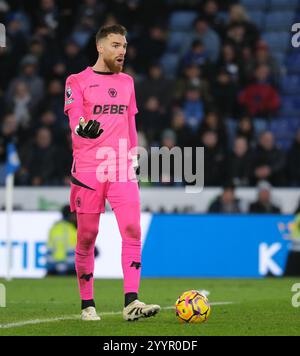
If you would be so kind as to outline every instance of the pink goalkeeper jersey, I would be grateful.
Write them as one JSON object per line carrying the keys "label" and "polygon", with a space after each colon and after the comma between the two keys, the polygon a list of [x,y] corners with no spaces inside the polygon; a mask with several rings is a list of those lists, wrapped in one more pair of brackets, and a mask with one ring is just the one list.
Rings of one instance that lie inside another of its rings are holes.
{"label": "pink goalkeeper jersey", "polygon": [[[137,111],[133,79],[128,75],[124,73],[112,73],[94,72],[91,67],[87,67],[84,71],[69,76],[66,81],[65,100],[65,114],[69,115],[69,120],[72,133],[73,153],[73,172],[95,172],[100,162],[105,160],[99,157],[99,148],[107,147],[114,150],[118,161],[119,157],[127,155],[129,150],[137,146],[137,136],[135,124],[135,115]],[[100,127],[104,130],[101,136],[95,139],[91,139],[83,138],[75,134],[75,129],[79,122],[80,116],[84,117],[85,121],[92,120],[96,120],[101,123]],[[123,146],[125,141],[128,149],[119,154],[119,149],[120,138]],[[107,155],[106,160],[110,160]]]}

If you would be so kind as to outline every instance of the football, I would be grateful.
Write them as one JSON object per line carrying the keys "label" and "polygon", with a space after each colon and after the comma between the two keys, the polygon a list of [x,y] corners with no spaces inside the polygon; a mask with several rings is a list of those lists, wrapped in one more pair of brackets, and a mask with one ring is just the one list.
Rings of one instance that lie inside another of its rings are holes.
{"label": "football", "polygon": [[180,295],[176,302],[175,306],[176,310],[176,316],[180,323],[201,323],[205,322],[208,318],[211,312],[211,307],[206,296],[198,291],[194,290],[189,290]]}

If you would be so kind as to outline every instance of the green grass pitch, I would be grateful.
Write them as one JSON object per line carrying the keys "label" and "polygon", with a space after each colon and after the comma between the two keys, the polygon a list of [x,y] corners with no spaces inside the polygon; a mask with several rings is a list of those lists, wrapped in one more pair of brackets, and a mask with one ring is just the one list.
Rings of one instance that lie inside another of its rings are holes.
{"label": "green grass pitch", "polygon": [[[293,294],[291,288],[294,283],[299,283],[300,279],[279,279],[271,278],[255,280],[247,279],[143,279],[141,283],[140,300],[150,303],[159,303],[163,309],[157,316],[135,322],[127,322],[123,320],[120,312],[123,306],[122,280],[95,280],[95,298],[98,312],[102,317],[101,322],[83,322],[78,319],[80,308],[76,278],[60,278],[47,278],[40,280],[18,279],[8,282],[0,279],[0,283],[5,284],[7,296],[7,308],[0,308],[0,335],[72,335],[137,336],[141,335],[160,336],[244,335],[300,335],[300,308],[293,307],[291,302]],[[172,307],[178,296],[184,291],[190,289],[204,289],[210,291],[209,300],[213,304],[211,316],[205,324],[178,324]]]}

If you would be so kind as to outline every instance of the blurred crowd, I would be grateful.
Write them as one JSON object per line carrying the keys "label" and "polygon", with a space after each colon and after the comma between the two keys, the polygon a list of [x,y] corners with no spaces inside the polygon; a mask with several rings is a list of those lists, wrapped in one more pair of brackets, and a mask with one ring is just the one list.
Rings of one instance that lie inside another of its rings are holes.
{"label": "blurred crowd", "polygon": [[[102,0],[34,0],[30,1],[12,0],[0,0],[0,22],[6,24],[7,46],[0,49],[0,182],[4,183],[4,166],[6,154],[6,144],[12,141],[16,143],[21,161],[21,167],[16,175],[16,185],[52,186],[68,184],[72,158],[72,150],[67,117],[63,114],[65,80],[68,75],[79,72],[96,62],[95,34],[101,25],[120,23],[128,28],[128,46],[125,71],[134,77],[139,112],[136,118],[140,145],[148,149],[153,146],[182,147],[204,146],[205,150],[205,186],[221,186],[225,184],[237,186],[253,186],[262,180],[276,186],[300,186],[300,128],[296,133],[292,145],[286,149],[279,148],[273,133],[268,129],[270,121],[275,120],[280,107],[281,100],[278,88],[282,70],[263,39],[257,26],[249,20],[246,9],[237,1],[225,0],[172,0]],[[193,22],[193,32],[178,48],[179,61],[174,73],[167,72],[162,59],[172,44],[169,23],[172,13],[178,10],[194,10],[199,15]],[[162,185],[172,185],[172,177],[168,178]]]}

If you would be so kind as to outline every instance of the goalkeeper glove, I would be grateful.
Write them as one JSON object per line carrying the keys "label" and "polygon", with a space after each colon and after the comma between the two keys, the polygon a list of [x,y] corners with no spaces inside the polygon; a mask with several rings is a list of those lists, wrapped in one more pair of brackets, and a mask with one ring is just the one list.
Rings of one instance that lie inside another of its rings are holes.
{"label": "goalkeeper glove", "polygon": [[140,174],[140,169],[138,161],[138,157],[139,156],[135,155],[133,156],[132,157],[132,166],[137,176],[138,175]]}
{"label": "goalkeeper glove", "polygon": [[86,123],[83,117],[82,116],[79,120],[79,125],[76,127],[75,132],[80,136],[84,138],[88,138],[93,139],[97,138],[102,134],[104,130],[100,128],[100,123],[95,120],[90,120]]}

